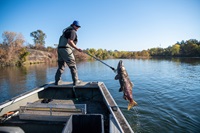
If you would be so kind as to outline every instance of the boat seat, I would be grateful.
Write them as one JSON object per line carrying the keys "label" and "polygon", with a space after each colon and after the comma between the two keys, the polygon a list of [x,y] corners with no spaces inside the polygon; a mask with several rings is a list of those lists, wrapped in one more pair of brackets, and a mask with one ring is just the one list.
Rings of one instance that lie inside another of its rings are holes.
{"label": "boat seat", "polygon": [[[59,101],[58,99],[57,103],[54,99],[54,103],[43,103],[39,102],[33,103],[27,103],[27,105],[26,106],[22,106],[20,107],[19,118],[23,120],[34,120],[51,121],[61,121],[66,122],[69,118],[71,115],[76,114],[86,114],[86,104],[74,104],[68,101],[62,100],[62,103],[60,99]],[[67,104],[70,103],[72,104]]]}

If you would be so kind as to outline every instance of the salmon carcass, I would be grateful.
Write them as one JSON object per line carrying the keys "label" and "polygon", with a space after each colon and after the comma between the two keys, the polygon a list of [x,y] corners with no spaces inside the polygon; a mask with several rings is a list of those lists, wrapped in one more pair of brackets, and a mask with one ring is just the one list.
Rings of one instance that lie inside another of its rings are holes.
{"label": "salmon carcass", "polygon": [[122,90],[124,94],[123,98],[128,101],[129,101],[128,107],[128,111],[129,110],[134,106],[138,104],[133,100],[132,92],[133,86],[133,84],[130,80],[127,72],[123,64],[122,60],[120,60],[118,64],[117,71],[117,75],[115,76],[115,80],[119,80],[120,86],[119,92],[122,92]]}

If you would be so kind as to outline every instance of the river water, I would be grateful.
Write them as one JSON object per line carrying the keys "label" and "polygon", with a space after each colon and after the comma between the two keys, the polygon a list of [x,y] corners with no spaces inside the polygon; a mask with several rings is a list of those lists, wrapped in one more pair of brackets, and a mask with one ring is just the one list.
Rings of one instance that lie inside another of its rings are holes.
{"label": "river water", "polygon": [[[124,64],[131,80],[134,84],[133,92],[133,96],[138,105],[139,106],[133,107],[129,112],[127,109],[128,102],[123,99],[123,93],[119,93],[118,90],[120,85],[118,81],[114,80],[116,74],[108,67],[97,61],[91,62],[81,62],[77,64],[79,76],[80,79],[84,81],[100,81],[104,82],[130,124],[135,133],[141,133],[177,133],[196,133],[200,132],[200,58],[186,58],[184,59],[123,59]],[[57,64],[39,64],[23,67],[9,67],[0,69],[0,103],[22,93],[49,82],[54,81],[54,76],[57,68]],[[72,81],[70,73],[67,67],[62,77],[62,81]],[[116,68],[119,61],[118,59],[113,59],[109,60],[105,60],[104,62]]]}

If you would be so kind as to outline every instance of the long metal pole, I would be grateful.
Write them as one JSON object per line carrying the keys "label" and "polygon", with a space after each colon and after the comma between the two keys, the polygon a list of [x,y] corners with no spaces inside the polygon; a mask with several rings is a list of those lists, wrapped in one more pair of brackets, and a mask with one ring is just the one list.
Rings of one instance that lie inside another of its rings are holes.
{"label": "long metal pole", "polygon": [[94,56],[86,52],[82,52],[90,56],[99,61],[105,65],[109,67],[116,73],[116,69],[107,64]]}

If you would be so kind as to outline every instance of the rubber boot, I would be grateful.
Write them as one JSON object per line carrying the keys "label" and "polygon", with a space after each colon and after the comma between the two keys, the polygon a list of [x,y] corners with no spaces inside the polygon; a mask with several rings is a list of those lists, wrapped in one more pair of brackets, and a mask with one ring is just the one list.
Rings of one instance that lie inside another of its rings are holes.
{"label": "rubber boot", "polygon": [[55,85],[61,85],[62,84],[62,80],[61,79],[58,81],[56,80],[54,84]]}
{"label": "rubber boot", "polygon": [[57,71],[55,75],[55,85],[59,85],[61,82],[61,76],[64,71],[65,67],[65,62],[63,61],[58,61],[58,67]]}
{"label": "rubber boot", "polygon": [[71,72],[73,83],[73,85],[77,86],[76,85],[81,83],[81,82],[78,78],[77,70],[75,66],[71,66],[72,67],[69,67]]}
{"label": "rubber boot", "polygon": [[57,85],[61,84],[62,80],[61,79],[61,74],[57,74],[59,73],[58,70],[55,76],[55,83],[53,84]]}

